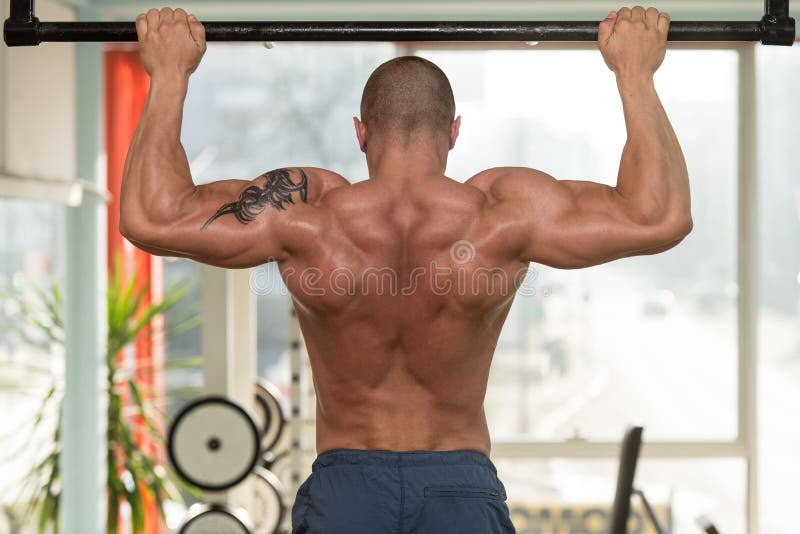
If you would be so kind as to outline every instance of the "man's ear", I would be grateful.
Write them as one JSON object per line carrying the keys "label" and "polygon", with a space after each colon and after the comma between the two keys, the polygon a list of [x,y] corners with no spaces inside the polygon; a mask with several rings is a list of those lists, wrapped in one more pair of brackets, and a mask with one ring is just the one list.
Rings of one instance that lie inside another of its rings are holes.
{"label": "man's ear", "polygon": [[366,153],[367,146],[366,137],[366,127],[362,121],[360,121],[358,117],[353,117],[354,124],[357,138],[360,148],[362,152]]}
{"label": "man's ear", "polygon": [[458,116],[453,122],[451,127],[450,138],[450,149],[452,150],[455,146],[457,139],[459,135],[461,122],[461,116]]}

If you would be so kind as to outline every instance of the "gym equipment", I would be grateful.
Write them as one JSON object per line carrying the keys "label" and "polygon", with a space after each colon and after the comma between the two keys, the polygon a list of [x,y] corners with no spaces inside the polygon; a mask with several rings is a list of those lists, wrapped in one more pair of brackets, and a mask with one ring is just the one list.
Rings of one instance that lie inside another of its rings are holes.
{"label": "gym equipment", "polygon": [[285,449],[279,452],[271,451],[264,452],[258,465],[272,473],[279,480],[289,484],[293,480],[291,471],[292,467],[292,463],[290,460],[290,449]]}
{"label": "gym equipment", "polygon": [[[643,427],[639,426],[632,426],[627,429],[624,435],[621,447],[616,490],[609,526],[609,534],[627,534],[627,524],[630,512],[631,497],[637,495],[641,501],[646,514],[654,530],[659,534],[667,534],[666,530],[658,520],[648,500],[642,490],[634,488],[634,478],[642,441]],[[719,534],[713,524],[706,517],[700,517],[697,524],[708,534]]]}
{"label": "gym equipment", "polygon": [[705,516],[699,516],[696,521],[699,527],[707,534],[719,534],[717,529],[710,519]]}
{"label": "gym equipment", "polygon": [[168,442],[168,453],[170,461],[180,476],[200,489],[210,491],[221,491],[236,485],[250,474],[259,461],[261,437],[253,416],[241,406],[223,397],[209,396],[192,401],[178,414],[169,429]]}
{"label": "gym equipment", "polygon": [[217,503],[212,504],[198,503],[191,506],[187,514],[187,518],[179,530],[179,534],[253,534],[252,523],[249,516],[245,510]]}
{"label": "gym equipment", "polygon": [[283,521],[286,510],[284,503],[284,489],[279,479],[271,472],[258,466],[252,474],[254,495],[253,501],[254,534],[273,534],[277,532]]}
{"label": "gym equipment", "polygon": [[[526,22],[522,21],[420,22],[291,22],[240,21],[236,22],[204,22],[207,41],[478,41],[597,41],[599,21],[546,21]],[[8,46],[24,46],[37,45],[42,42],[138,41],[134,22],[42,22],[35,17],[34,0],[10,0],[10,16],[4,25],[4,39]],[[673,41],[757,41],[772,45],[792,45],[795,38],[795,20],[789,16],[789,0],[765,0],[765,12],[760,21],[672,21],[668,38]]]}
{"label": "gym equipment", "polygon": [[261,444],[261,450],[262,454],[268,452],[274,447],[281,437],[286,424],[286,421],[280,401],[280,392],[274,385],[264,380],[258,380],[255,385],[256,390],[255,395],[255,404],[257,421],[261,423],[260,427],[262,435]]}
{"label": "gym equipment", "polygon": [[660,524],[643,492],[633,488],[634,478],[642,441],[643,427],[639,426],[632,426],[627,429],[623,438],[621,449],[615,498],[612,509],[609,530],[609,534],[627,534],[627,523],[630,512],[631,497],[635,494],[641,499],[644,509],[654,528],[658,534],[667,534]]}

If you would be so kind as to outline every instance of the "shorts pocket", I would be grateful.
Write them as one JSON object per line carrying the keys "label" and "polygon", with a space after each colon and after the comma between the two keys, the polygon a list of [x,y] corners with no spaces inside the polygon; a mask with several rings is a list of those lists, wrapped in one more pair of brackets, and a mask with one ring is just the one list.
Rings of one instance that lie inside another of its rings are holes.
{"label": "shorts pocket", "polygon": [[429,498],[443,497],[462,498],[486,498],[496,500],[505,500],[505,495],[496,489],[488,488],[483,488],[456,486],[429,486],[424,488],[423,493],[424,497]]}

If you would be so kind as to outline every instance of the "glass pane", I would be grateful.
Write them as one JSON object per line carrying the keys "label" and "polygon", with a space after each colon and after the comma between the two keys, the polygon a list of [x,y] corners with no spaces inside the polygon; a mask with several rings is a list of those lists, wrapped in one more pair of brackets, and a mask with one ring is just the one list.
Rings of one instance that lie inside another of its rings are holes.
{"label": "glass pane", "polygon": [[260,267],[253,272],[251,285],[257,293],[257,307],[258,353],[257,376],[266,380],[277,386],[281,393],[284,412],[288,415],[290,407],[291,384],[290,367],[288,351],[291,342],[290,335],[290,304],[288,296],[288,290],[282,282],[275,262]]}
{"label": "glass pane", "polygon": [[20,200],[1,199],[0,204],[0,284],[4,287],[11,285],[19,286],[25,282],[37,284],[40,288],[51,284],[63,271],[62,265],[63,259],[61,248],[63,243],[64,208],[57,204]]}
{"label": "glass pane", "polygon": [[800,120],[800,106],[796,97],[800,94],[800,49],[796,46],[791,48],[775,47],[757,47],[758,68],[759,166],[760,280],[759,339],[759,451],[760,531],[772,534],[789,534],[796,531],[797,483],[800,477],[800,415],[797,410],[800,405]]}
{"label": "glass pane", "polygon": [[[340,173],[354,182],[367,177],[365,161],[352,130],[352,116],[358,116],[362,88],[375,66],[395,56],[395,46],[388,44],[326,44],[322,45],[279,43],[273,50],[267,50],[260,44],[224,45],[212,44],[192,80],[185,108],[182,138],[196,184],[229,178],[251,179],[271,169],[294,165],[325,167]],[[257,375],[271,382],[282,392],[285,412],[289,413],[290,384],[289,339],[290,301],[275,265],[269,264],[252,270],[251,287],[257,297]],[[174,372],[173,384],[202,385],[202,373],[199,367]],[[195,276],[183,262],[170,262],[167,269],[183,276]],[[186,341],[182,352],[190,353],[197,349],[194,338]],[[170,398],[170,406],[181,402]],[[182,518],[179,509],[174,517]]]}
{"label": "glass pane", "polygon": [[[267,50],[259,44],[237,45],[211,45],[192,81],[184,118],[183,139],[196,182],[201,183],[227,178],[251,179],[270,169],[288,165],[318,166],[336,171],[354,181],[366,178],[366,164],[353,135],[342,135],[350,130],[353,116],[358,116],[362,87],[375,66],[394,56],[395,47],[391,45],[362,44],[320,45],[280,43],[273,50]],[[257,295],[258,333],[258,375],[274,383],[284,394],[284,402],[288,402],[290,378],[288,357],[289,311],[288,294],[273,264],[256,270],[253,275],[254,289]],[[263,285],[268,278],[270,287]]]}
{"label": "glass pane", "polygon": [[[695,230],[683,243],[666,254],[625,260],[585,270],[567,272],[533,265],[524,293],[517,298],[497,347],[486,404],[493,439],[560,439],[577,434],[595,440],[616,440],[616,431],[632,420],[644,422],[650,440],[732,440],[737,432],[736,285],[735,281],[737,161],[737,85],[738,57],[735,51],[671,50],[656,79],[661,98],[684,148],[692,183]],[[596,50],[450,51],[430,49],[419,53],[439,64],[451,78],[463,123],[459,142],[452,154],[448,174],[461,181],[491,166],[531,166],[561,179],[589,179],[613,184],[626,136],[621,104],[612,75]]]}
{"label": "glass pane", "polygon": [[[61,285],[63,269],[63,230],[64,208],[56,204],[0,199],[0,411],[4,414],[0,440],[0,532],[20,518],[20,508],[11,509],[12,503],[25,502],[28,494],[21,494],[22,483],[28,472],[52,451],[52,438],[58,411],[58,394],[43,404],[51,387],[63,392],[64,358],[61,343],[62,333],[45,303],[53,300],[54,288]],[[42,418],[40,424],[33,424],[41,409]]]}
{"label": "glass pane", "polygon": [[201,65],[193,76],[185,110],[182,137],[196,182],[203,183],[228,178],[251,179],[269,170],[289,165],[320,166],[336,171],[352,180],[366,178],[366,164],[352,132],[352,117],[359,115],[361,92],[368,76],[377,65],[394,56],[394,46],[386,44],[327,44],[323,45],[279,43],[269,51],[259,44],[225,45],[210,45]]}
{"label": "glass pane", "polygon": [[164,285],[165,289],[188,285],[188,293],[174,306],[165,313],[165,330],[167,334],[165,341],[166,368],[165,373],[166,402],[165,411],[167,420],[171,421],[184,404],[200,395],[203,387],[202,352],[202,325],[185,331],[187,322],[200,313],[201,307],[202,289],[199,284],[201,264],[184,259],[166,258],[164,262]]}
{"label": "glass pane", "polygon": [[[518,533],[558,533],[603,534],[607,533],[611,506],[614,498],[617,473],[617,460],[508,460],[495,460],[499,477],[506,487],[509,507]],[[641,459],[637,468],[635,488],[642,490],[653,508],[657,519],[667,532],[682,533],[702,532],[696,522],[701,515],[709,518],[720,531],[729,534],[743,534],[745,530],[745,462],[737,459],[689,460],[653,460]],[[643,510],[639,497],[634,497],[629,529],[630,534],[653,534],[657,532]]]}

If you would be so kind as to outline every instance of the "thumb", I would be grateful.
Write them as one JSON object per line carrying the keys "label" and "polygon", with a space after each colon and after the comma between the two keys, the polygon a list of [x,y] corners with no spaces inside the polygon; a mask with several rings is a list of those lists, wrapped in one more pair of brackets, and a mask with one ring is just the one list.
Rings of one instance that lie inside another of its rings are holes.
{"label": "thumb", "polygon": [[601,44],[605,44],[609,39],[613,31],[617,17],[617,13],[613,11],[599,24],[598,42]]}

